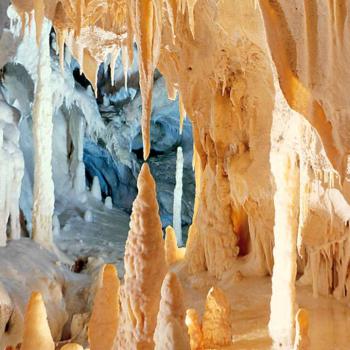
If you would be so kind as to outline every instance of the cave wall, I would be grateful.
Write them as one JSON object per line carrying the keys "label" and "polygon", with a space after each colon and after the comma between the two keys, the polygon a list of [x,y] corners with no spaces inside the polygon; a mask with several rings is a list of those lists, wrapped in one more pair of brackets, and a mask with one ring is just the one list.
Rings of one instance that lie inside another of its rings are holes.
{"label": "cave wall", "polygon": [[[273,201],[275,183],[271,168],[276,153],[288,153],[297,158],[300,177],[299,199],[296,213],[298,225],[298,270],[303,276],[300,282],[313,284],[315,295],[320,291],[325,294],[334,292],[338,295],[346,295],[348,261],[347,254],[349,206],[346,200],[346,186],[341,186],[342,169],[337,165],[348,144],[347,126],[342,126],[347,118],[343,84],[349,76],[345,69],[346,44],[336,48],[335,32],[341,27],[344,32],[347,28],[346,7],[339,5],[333,9],[343,20],[342,25],[336,19],[337,27],[329,18],[333,6],[314,2],[314,7],[305,10],[299,2],[274,1],[244,2],[197,0],[194,10],[194,38],[187,16],[178,16],[174,26],[175,34],[173,38],[170,20],[164,22],[159,68],[170,86],[178,90],[183,100],[185,108],[193,123],[197,185],[195,210],[190,241],[186,255],[190,273],[206,270],[219,277],[227,270],[238,269],[245,274],[272,274],[274,237],[273,232],[275,207]],[[309,101],[305,102],[298,86],[284,75],[286,68],[280,56],[283,47],[288,49],[284,56],[294,63],[293,76],[303,87]],[[323,105],[324,121],[330,128],[323,131],[320,118],[311,114]],[[310,26],[316,18],[319,22],[319,31]],[[305,41],[313,46],[313,56],[306,49]],[[324,45],[323,28],[327,39],[331,41],[331,45]],[[279,8],[278,14],[271,13],[268,7]],[[288,23],[273,22],[277,18]],[[284,235],[283,231],[278,233],[282,241]],[[285,89],[295,89],[292,95]],[[342,93],[337,94],[337,88],[342,89]]]}

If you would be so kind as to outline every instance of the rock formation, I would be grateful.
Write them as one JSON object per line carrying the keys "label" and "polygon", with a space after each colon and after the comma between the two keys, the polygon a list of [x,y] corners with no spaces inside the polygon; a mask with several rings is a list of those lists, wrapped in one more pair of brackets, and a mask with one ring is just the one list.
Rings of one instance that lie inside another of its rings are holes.
{"label": "rock formation", "polygon": [[84,350],[82,346],[78,344],[72,343],[70,343],[65,345],[60,349],[63,350]]}
{"label": "rock formation", "polygon": [[101,271],[102,279],[101,283],[97,290],[95,298],[92,312],[88,327],[88,337],[91,350],[110,350],[114,349],[116,342],[116,338],[119,322],[119,288],[120,284],[116,269],[114,265],[104,265]]}
{"label": "rock formation", "polygon": [[169,266],[173,264],[178,261],[184,257],[184,248],[178,248],[177,244],[176,235],[174,229],[170,226],[169,225],[166,229],[165,236],[165,240],[164,244],[165,250],[165,255],[166,261]]}
{"label": "rock formation", "polygon": [[[296,278],[298,272],[298,284],[312,286],[312,295],[332,295],[340,299],[349,299],[350,231],[350,135],[348,87],[350,83],[349,63],[350,1],[254,0],[116,0],[87,1],[83,0],[13,0],[8,12],[11,19],[4,19],[3,6],[0,20],[0,48],[10,48],[0,51],[0,88],[4,97],[0,99],[0,246],[6,246],[6,227],[11,216],[11,238],[19,238],[18,201],[22,172],[21,151],[31,149],[28,135],[21,132],[21,143],[17,140],[19,124],[3,119],[21,109],[23,124],[32,118],[35,161],[33,200],[29,197],[32,190],[31,175],[26,163],[23,191],[28,229],[32,219],[33,239],[41,245],[52,246],[52,220],[55,202],[52,169],[53,108],[57,107],[61,128],[74,134],[60,150],[66,164],[72,153],[68,191],[75,188],[75,194],[84,192],[85,182],[83,149],[84,133],[90,131],[99,147],[113,154],[125,140],[118,140],[113,148],[104,145],[104,140],[115,138],[106,132],[103,140],[100,136],[105,125],[98,112],[97,101],[108,114],[111,100],[105,92],[116,88],[115,67],[119,53],[124,77],[122,86],[127,100],[132,94],[126,91],[136,43],[139,72],[135,85],[140,84],[142,145],[135,152],[134,173],[143,159],[152,158],[150,124],[152,113],[152,93],[155,77],[161,75],[169,97],[179,102],[180,131],[186,114],[191,122],[193,130],[193,164],[196,182],[194,214],[187,241],[185,262],[170,268],[181,270],[188,285],[203,288],[216,280],[239,287],[231,276],[245,276],[244,280],[259,278],[272,279],[269,331],[275,347],[302,348],[307,330],[307,313],[298,311],[295,338]],[[159,314],[160,290],[168,266],[180,259],[171,229],[166,232],[165,253],[154,183],[148,165],[143,165],[138,181],[139,193],[134,203],[125,255],[125,282],[121,291],[121,325],[117,341],[120,348],[151,349],[160,346],[161,328],[168,335],[166,305],[162,302]],[[229,345],[233,342],[229,303],[219,289],[213,287],[208,294],[202,329],[194,310],[188,310],[187,317],[192,350]],[[30,84],[7,82],[1,62],[10,61],[9,68],[27,73],[35,89],[32,99],[21,96]],[[96,216],[88,205],[77,210],[84,215],[86,228],[96,224]],[[104,172],[96,171],[101,181],[93,180],[92,193],[100,201]],[[181,210],[176,199],[174,224],[180,245]],[[73,105],[80,106],[81,118],[67,123]],[[129,121],[115,117],[115,129],[121,128]],[[108,76],[108,89],[99,80],[99,65],[104,79]],[[79,103],[84,97],[94,105],[84,109]],[[128,142],[121,153],[129,153],[133,147]],[[51,61],[50,50],[59,52],[59,57]],[[28,215],[28,202],[33,203],[33,216]],[[37,46],[27,39],[34,32]],[[75,205],[68,194],[66,206]],[[67,96],[81,87],[74,99]],[[58,80],[64,86],[53,91]],[[159,326],[153,339],[158,313]],[[107,184],[103,195],[110,195]],[[266,307],[268,297],[262,295]],[[11,303],[5,298],[7,310]],[[32,55],[22,54],[29,49]]]}
{"label": "rock formation", "polygon": [[[32,223],[33,229],[33,239],[39,243],[47,246],[51,246],[53,242],[52,235],[52,218],[54,210],[54,185],[52,177],[52,140],[53,124],[52,117],[53,111],[51,89],[51,66],[49,36],[50,27],[37,24],[37,44],[40,45],[37,72],[38,77],[33,108],[33,128],[34,150],[35,161],[34,178],[34,190]],[[44,14],[43,3],[37,2],[38,6],[35,12],[36,14],[35,19],[42,22]]]}
{"label": "rock formation", "polygon": [[8,104],[0,90],[0,136],[2,167],[1,165],[0,200],[0,246],[5,246],[7,238],[7,224],[10,217],[10,238],[15,239],[19,239],[21,235],[21,231],[19,215],[19,200],[21,188],[21,184],[24,172],[24,165],[23,154],[19,147],[19,132],[18,128],[19,118],[19,112]]}
{"label": "rock formation", "polygon": [[296,330],[296,332],[294,344],[294,350],[305,350],[310,349],[310,341],[308,333],[309,331],[309,315],[307,310],[302,308],[298,310],[298,311],[295,318]]}
{"label": "rock formation", "polygon": [[21,350],[55,350],[55,345],[53,341],[48,323],[46,311],[44,302],[40,293],[34,292],[31,297],[27,306],[24,324],[23,341],[21,346]]}
{"label": "rock formation", "polygon": [[174,190],[173,218],[173,226],[176,234],[178,247],[183,245],[182,232],[181,208],[182,195],[183,189],[183,161],[184,163],[182,148],[178,146],[177,150],[176,169],[176,184]]}
{"label": "rock formation", "polygon": [[165,277],[162,285],[160,306],[157,318],[157,324],[154,335],[155,350],[174,350],[178,349],[189,350],[190,346],[185,322],[185,314],[184,299],[182,287],[175,273],[169,272]]}
{"label": "rock formation", "polygon": [[162,282],[166,273],[166,265],[160,218],[158,212],[158,204],[156,198],[156,190],[155,183],[149,170],[149,166],[145,163],[142,167],[138,179],[138,194],[133,204],[133,208],[131,216],[130,228],[126,244],[124,261],[125,269],[124,283],[123,287],[121,300],[122,304],[121,318],[122,330],[118,340],[121,348],[129,347],[146,350],[154,348],[153,336],[156,325],[159,308],[160,298],[160,291]]}
{"label": "rock formation", "polygon": [[205,348],[214,348],[220,346],[226,346],[232,344],[231,312],[231,306],[224,293],[217,287],[212,287],[208,293],[203,318],[202,327],[204,344]]}
{"label": "rock formation", "polygon": [[199,320],[199,317],[195,309],[188,309],[186,312],[186,317],[185,321],[188,328],[188,332],[190,339],[190,349],[193,350],[204,350],[204,345],[203,334],[201,324]]}

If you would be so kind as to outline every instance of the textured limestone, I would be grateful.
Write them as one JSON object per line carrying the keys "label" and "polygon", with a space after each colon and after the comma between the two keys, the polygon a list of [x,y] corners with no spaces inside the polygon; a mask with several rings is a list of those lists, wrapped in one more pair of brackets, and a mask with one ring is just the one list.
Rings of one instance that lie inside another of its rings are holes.
{"label": "textured limestone", "polygon": [[232,342],[231,313],[231,307],[229,302],[223,291],[216,287],[212,287],[207,296],[204,315],[203,316],[202,327],[204,344],[205,348],[214,348],[220,346],[226,346],[231,344]]}
{"label": "textured limestone", "polygon": [[119,323],[119,288],[120,284],[115,265],[103,265],[101,272],[102,278],[101,284],[98,288],[95,298],[92,313],[88,327],[88,337],[91,350],[110,350],[114,349],[116,341],[116,336]]}
{"label": "textured limestone", "polygon": [[155,350],[176,350],[178,349],[189,350],[190,346],[185,321],[185,314],[184,299],[182,287],[175,273],[169,272],[165,277],[162,285],[160,306],[157,318],[157,324],[154,335]]}
{"label": "textured limestone", "polygon": [[188,332],[190,339],[190,346],[191,350],[203,350],[204,348],[203,334],[201,325],[199,319],[199,317],[195,309],[188,309],[186,312],[186,324],[188,328]]}
{"label": "textured limestone", "polygon": [[126,244],[124,261],[125,269],[124,284],[122,290],[121,301],[122,307],[120,324],[122,325],[118,339],[118,344],[121,349],[128,347],[145,350],[154,348],[153,336],[156,325],[159,308],[160,298],[160,291],[163,280],[166,273],[166,265],[164,247],[161,224],[158,212],[158,204],[156,198],[156,190],[155,183],[149,170],[149,166],[145,163],[143,165],[138,178],[138,194],[133,204],[133,208],[131,217],[130,228]]}

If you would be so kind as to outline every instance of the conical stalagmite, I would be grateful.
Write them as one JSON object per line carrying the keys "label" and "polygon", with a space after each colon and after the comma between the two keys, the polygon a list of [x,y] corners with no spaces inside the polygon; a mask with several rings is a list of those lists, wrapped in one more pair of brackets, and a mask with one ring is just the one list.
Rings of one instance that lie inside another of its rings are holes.
{"label": "conical stalagmite", "polygon": [[47,315],[44,303],[41,294],[37,292],[34,292],[31,297],[27,306],[24,322],[24,327],[23,340],[21,350],[55,350],[55,345],[52,338],[47,318]]}
{"label": "conical stalagmite", "polygon": [[185,248],[178,248],[177,244],[176,235],[174,229],[170,226],[169,225],[166,229],[164,247],[165,245],[165,255],[166,261],[169,266],[173,264],[184,257],[185,252]]}
{"label": "conical stalagmite", "polygon": [[133,208],[131,217],[130,228],[126,244],[124,261],[125,269],[124,283],[121,297],[122,301],[121,328],[118,341],[120,348],[141,349],[143,350],[154,349],[153,336],[155,329],[160,300],[160,291],[162,282],[166,273],[166,265],[161,223],[158,211],[159,209],[156,197],[156,186],[147,164],[144,164],[138,178],[138,194],[133,204]]}
{"label": "conical stalagmite", "polygon": [[216,287],[212,287],[208,293],[206,303],[202,326],[205,348],[214,348],[218,346],[225,346],[231,344],[232,340],[231,315],[231,309],[230,304],[222,290]]}
{"label": "conical stalagmite", "polygon": [[296,315],[296,333],[294,345],[294,350],[305,350],[309,349],[310,345],[310,340],[308,335],[309,329],[309,315],[307,310],[302,308],[300,309],[299,309]]}
{"label": "conical stalagmite", "polygon": [[157,319],[157,325],[154,336],[155,350],[175,350],[180,349],[185,350],[189,350],[190,348],[185,321],[185,314],[184,299],[182,287],[175,273],[169,272],[166,276],[163,282],[161,292],[161,298],[160,307]]}
{"label": "conical stalagmite", "polygon": [[102,267],[102,283],[99,287],[96,294],[91,318],[89,322],[88,333],[89,342],[91,350],[110,350],[114,349],[119,321],[119,290],[120,284],[116,269],[114,265],[109,264]]}
{"label": "conical stalagmite", "polygon": [[190,338],[190,349],[193,350],[204,350],[203,334],[201,325],[199,319],[198,314],[195,309],[188,309],[186,313],[186,319],[185,321],[188,329],[188,333]]}

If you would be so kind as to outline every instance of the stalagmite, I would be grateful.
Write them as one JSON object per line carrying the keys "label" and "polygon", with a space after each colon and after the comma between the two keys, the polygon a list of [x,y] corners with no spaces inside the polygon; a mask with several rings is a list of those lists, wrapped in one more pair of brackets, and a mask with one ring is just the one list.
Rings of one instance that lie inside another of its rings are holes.
{"label": "stalagmite", "polygon": [[150,172],[149,166],[145,163],[142,167],[139,175],[137,184],[138,188],[138,194],[133,204],[133,206],[128,237],[126,244],[124,261],[125,271],[124,282],[121,299],[122,303],[121,320],[121,333],[118,339],[120,348],[130,348],[146,350],[154,348],[153,336],[156,325],[156,320],[159,309],[160,295],[160,291],[163,280],[166,273],[166,265],[161,223],[158,212],[159,210],[156,198],[156,188],[154,180]]}
{"label": "stalagmite", "polygon": [[135,35],[140,57],[139,61],[140,83],[142,99],[142,119],[141,124],[142,128],[143,148],[143,154],[145,161],[148,157],[150,152],[150,127],[152,99],[153,78],[153,74],[156,67],[159,55],[160,45],[161,27],[162,21],[161,16],[162,4],[150,0],[146,0],[142,1],[136,1],[133,3],[134,13],[133,12]]}
{"label": "stalagmite", "polygon": [[184,258],[185,252],[185,248],[178,248],[176,239],[176,235],[174,229],[170,226],[169,225],[166,229],[164,246],[165,248],[165,255],[166,261],[169,266],[180,260]]}
{"label": "stalagmite", "polygon": [[95,177],[94,175],[91,189],[91,193],[95,199],[96,198],[99,202],[100,201],[102,200],[101,189],[99,181],[99,179],[96,175]]}
{"label": "stalagmite", "polygon": [[182,148],[180,145],[177,149],[176,170],[176,184],[174,190],[173,214],[173,225],[176,235],[178,247],[183,245],[182,232],[181,205],[182,201],[183,181],[183,160],[184,162]]}
{"label": "stalagmite", "polygon": [[68,344],[67,344],[62,347],[61,350],[84,350],[82,346],[78,344],[72,343]]}
{"label": "stalagmite", "polygon": [[102,276],[102,282],[98,289],[95,297],[93,309],[88,328],[88,335],[90,347],[91,350],[113,350],[115,346],[116,338],[119,322],[119,289],[120,283],[115,266],[108,264],[103,267],[101,272]]}
{"label": "stalagmite", "polygon": [[73,187],[77,194],[85,193],[86,185],[85,170],[85,166],[83,160],[84,139],[85,133],[85,121],[83,117],[79,112],[78,114],[75,108],[72,111],[72,115],[69,120],[69,125],[70,133],[73,145],[73,153],[70,167],[73,179]]}
{"label": "stalagmite", "polygon": [[169,272],[164,279],[161,290],[161,300],[157,320],[157,324],[154,335],[155,350],[178,350],[176,349],[187,350],[189,349],[189,341],[185,321],[185,314],[184,299],[182,287],[175,273]]}
{"label": "stalagmite", "polygon": [[23,155],[19,145],[19,132],[18,128],[19,116],[19,112],[14,108],[7,104],[0,90],[0,151],[1,163],[0,170],[1,174],[0,189],[0,246],[5,246],[7,238],[6,231],[8,221],[10,217],[10,239],[19,239],[21,234],[20,230],[19,213],[19,201],[21,190],[21,185],[24,172],[24,164]]}
{"label": "stalagmite", "polygon": [[53,341],[48,323],[46,311],[44,303],[41,294],[37,292],[34,292],[31,297],[27,306],[24,322],[23,342],[22,343],[21,350],[55,350],[55,345]]}
{"label": "stalagmite", "polygon": [[35,163],[34,176],[33,213],[32,217],[33,231],[32,235],[34,240],[41,244],[48,246],[52,245],[52,218],[54,210],[54,185],[52,177],[52,167],[51,163],[52,157],[52,134],[53,130],[52,113],[51,71],[50,54],[49,34],[46,29],[50,30],[50,26],[43,26],[40,41],[40,53],[38,65],[38,76],[33,109],[33,123],[34,157]]}
{"label": "stalagmite", "polygon": [[310,347],[310,341],[308,333],[309,331],[309,315],[307,310],[302,308],[298,310],[298,311],[295,318],[296,328],[296,332],[294,344],[294,350],[308,350]]}
{"label": "stalagmite", "polygon": [[204,345],[202,328],[199,319],[198,315],[195,309],[188,309],[186,312],[186,317],[185,321],[188,328],[188,332],[190,339],[190,349],[193,350],[204,350]]}
{"label": "stalagmite", "polygon": [[226,346],[232,344],[231,311],[231,306],[224,293],[218,287],[212,287],[208,293],[204,312],[202,325],[204,344],[206,348],[214,348],[218,346]]}
{"label": "stalagmite", "polygon": [[105,199],[105,203],[104,203],[106,208],[108,209],[112,209],[113,207],[112,198],[109,196],[108,195]]}
{"label": "stalagmite", "polygon": [[297,270],[297,242],[299,203],[299,171],[295,155],[286,153],[283,149],[278,153],[272,153],[270,162],[276,185],[276,190],[274,199],[275,209],[275,221],[274,230],[275,244],[273,252],[274,258],[274,263],[272,281],[271,314],[270,313],[269,332],[277,349],[281,344],[286,348],[290,348],[293,346],[294,332],[294,319],[296,310],[295,291],[295,281]]}

